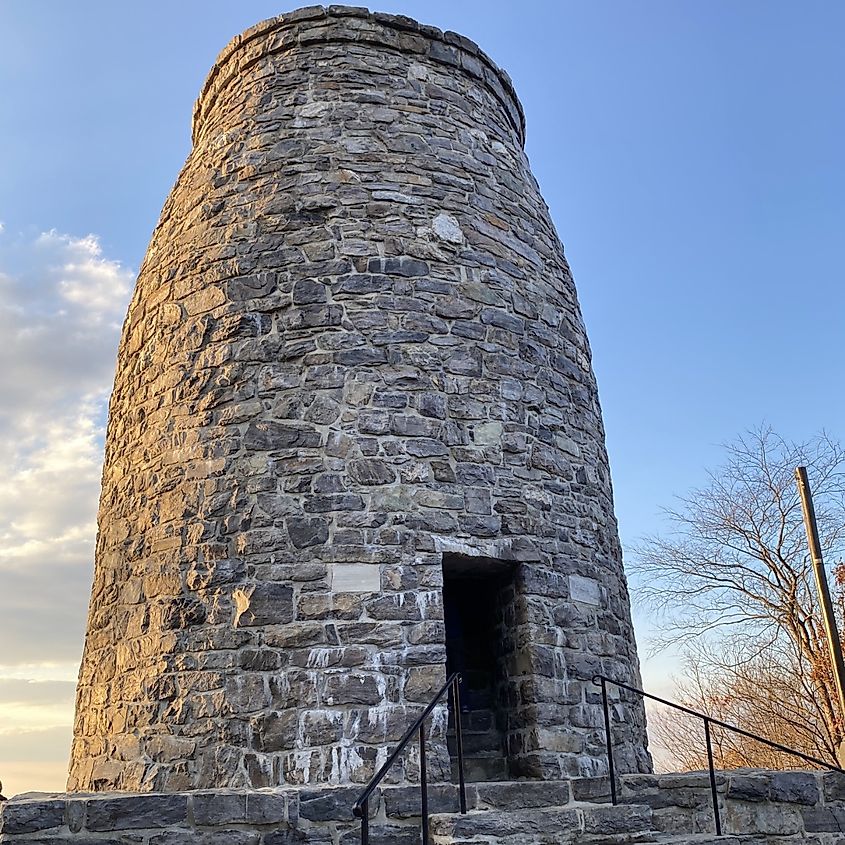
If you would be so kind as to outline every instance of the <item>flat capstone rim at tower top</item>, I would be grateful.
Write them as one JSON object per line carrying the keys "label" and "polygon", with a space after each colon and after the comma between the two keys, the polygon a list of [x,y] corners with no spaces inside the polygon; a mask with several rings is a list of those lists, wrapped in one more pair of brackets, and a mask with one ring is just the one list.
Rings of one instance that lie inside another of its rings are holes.
{"label": "flat capstone rim at tower top", "polygon": [[[525,142],[525,116],[511,77],[490,58],[475,42],[458,33],[419,23],[408,16],[371,11],[364,7],[341,5],[313,5],[282,14],[254,25],[232,39],[220,52],[207,76],[194,108],[192,123],[192,140],[195,145],[201,136],[206,114],[212,109],[220,93],[254,62],[272,52],[280,52],[302,43],[315,42],[371,42],[385,48],[384,28],[395,30],[397,37],[394,47],[398,51],[424,54],[430,60],[460,69],[486,85],[501,102],[522,146]],[[272,47],[254,55],[249,51],[255,42],[274,34],[278,36]],[[304,22],[312,22],[314,28],[288,40],[284,37]],[[344,28],[334,31],[319,28],[334,19],[346,19]],[[362,26],[354,32],[349,28],[350,19],[359,19]],[[369,22],[379,26],[374,38],[364,24]]]}

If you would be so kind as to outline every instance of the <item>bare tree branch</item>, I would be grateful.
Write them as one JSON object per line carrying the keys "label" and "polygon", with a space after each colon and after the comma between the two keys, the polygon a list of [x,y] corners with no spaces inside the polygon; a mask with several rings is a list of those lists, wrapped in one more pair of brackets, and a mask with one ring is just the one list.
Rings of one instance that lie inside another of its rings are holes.
{"label": "bare tree branch", "polygon": [[[665,512],[673,530],[666,536],[646,537],[633,552],[634,595],[655,613],[661,628],[655,646],[683,645],[688,656],[687,672],[677,691],[684,704],[815,756],[833,760],[844,733],[815,591],[794,470],[797,465],[805,465],[811,478],[822,550],[835,576],[834,600],[841,625],[845,615],[845,457],[845,448],[825,433],[803,443],[790,443],[763,425],[725,446],[726,463],[708,475],[708,485],[679,498],[677,508]],[[657,734],[674,750],[679,765],[700,769],[702,759],[701,725],[668,711],[655,718]],[[713,735],[721,765],[795,766],[795,759],[735,735]]]}

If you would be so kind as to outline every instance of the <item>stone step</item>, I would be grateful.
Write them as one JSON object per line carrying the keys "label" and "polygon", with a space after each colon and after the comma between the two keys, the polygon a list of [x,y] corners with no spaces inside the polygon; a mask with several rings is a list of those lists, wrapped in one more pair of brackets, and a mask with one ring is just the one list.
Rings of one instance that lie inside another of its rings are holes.
{"label": "stone step", "polygon": [[[719,838],[712,833],[698,834],[671,834],[659,833],[655,841],[657,845],[760,845],[772,843],[779,845],[811,845],[817,845],[821,842],[827,843],[832,840],[821,838],[808,838],[805,833],[786,835],[773,834],[769,836],[758,833],[736,834],[724,834]],[[841,842],[841,835],[836,835],[832,841]]]}
{"label": "stone step", "polygon": [[[420,845],[421,839],[420,824],[417,822],[400,825],[371,823],[369,829],[369,845]],[[300,838],[292,834],[278,839],[272,838],[271,842],[292,843],[307,843],[311,842],[327,845],[333,841],[329,832],[312,834],[310,838],[308,833],[301,832]],[[360,845],[361,840],[360,827],[356,824],[350,829],[340,834],[339,841],[340,845]],[[228,831],[229,834],[234,834],[231,839],[184,840],[184,845],[194,845],[194,843],[231,843],[254,842],[258,839],[244,839],[236,838],[238,831]],[[182,845],[183,840],[167,839],[167,845]],[[101,845],[110,845],[110,839]]]}
{"label": "stone step", "polygon": [[[718,837],[713,834],[690,834],[676,835],[660,834],[657,841],[661,845],[740,845],[740,843],[756,841],[760,842],[759,836],[748,835],[744,836],[732,835],[725,835]],[[789,837],[777,840],[785,845],[792,839]]]}
{"label": "stone step", "polygon": [[[487,731],[483,732],[463,732],[462,737],[463,750],[465,755],[472,755],[478,752],[494,751],[501,756],[503,752],[503,736],[497,731]],[[447,744],[450,755],[454,757],[457,753],[457,741],[455,736],[447,736]]]}
{"label": "stone step", "polygon": [[[483,709],[476,709],[460,712],[462,731],[484,731],[496,729],[496,720],[494,710],[485,708]],[[450,712],[450,723],[448,731],[448,735],[454,735],[453,715]]]}
{"label": "stone step", "polygon": [[[466,787],[467,809],[472,810],[492,810],[515,811],[540,807],[563,807],[571,801],[570,781],[540,781],[513,781],[467,782]],[[381,786],[380,792],[383,800],[385,816],[390,820],[402,820],[419,816],[421,803],[420,787],[416,785]],[[440,814],[459,813],[459,792],[457,784],[439,784],[430,784],[428,791],[430,812]]]}
{"label": "stone step", "polygon": [[492,689],[478,686],[469,689],[465,688],[461,690],[461,704],[467,709],[474,711],[485,709],[494,709],[496,702],[496,695]]}
{"label": "stone step", "polygon": [[[611,797],[609,777],[584,777],[571,779],[572,796],[574,800],[592,803],[610,803]],[[629,803],[638,803],[645,804],[650,802],[644,800],[640,801],[634,800]]]}
{"label": "stone step", "polygon": [[465,843],[515,842],[521,845],[618,845],[657,842],[661,834],[651,831],[651,807],[635,805],[600,805],[574,804],[567,807],[542,807],[518,810],[472,810],[465,815],[453,814],[438,814],[431,818],[432,845],[458,845]]}
{"label": "stone step", "polygon": [[480,782],[469,784],[467,788],[468,807],[472,809],[514,811],[542,807],[564,807],[570,803],[572,799],[570,780],[550,781],[508,781]]}
{"label": "stone step", "polygon": [[[464,777],[467,782],[507,781],[507,763],[500,751],[496,753],[478,754],[464,757]],[[458,780],[458,761],[454,757],[451,763],[452,779],[455,784]]]}

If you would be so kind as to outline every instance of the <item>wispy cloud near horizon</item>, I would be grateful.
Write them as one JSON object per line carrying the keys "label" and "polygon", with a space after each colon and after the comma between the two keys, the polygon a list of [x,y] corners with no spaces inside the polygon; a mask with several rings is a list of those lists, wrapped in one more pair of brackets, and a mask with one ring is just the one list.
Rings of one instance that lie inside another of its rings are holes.
{"label": "wispy cloud near horizon", "polygon": [[[23,790],[54,788],[64,767],[72,713],[73,683],[81,650],[91,578],[107,402],[113,375],[120,328],[135,274],[119,262],[104,256],[97,236],[77,237],[52,230],[33,237],[0,230],[0,450],[6,467],[0,478],[0,613],[0,774],[6,795]],[[48,782],[27,783],[28,772]]]}

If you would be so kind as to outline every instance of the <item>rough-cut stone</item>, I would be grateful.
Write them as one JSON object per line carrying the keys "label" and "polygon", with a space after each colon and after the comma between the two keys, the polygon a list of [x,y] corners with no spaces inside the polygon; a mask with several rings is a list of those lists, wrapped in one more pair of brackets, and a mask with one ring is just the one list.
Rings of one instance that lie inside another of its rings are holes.
{"label": "rough-cut stone", "polygon": [[303,548],[326,543],[328,539],[328,524],[327,520],[320,518],[292,517],[287,520],[288,535],[295,548]]}
{"label": "rough-cut stone", "polygon": [[845,774],[837,772],[824,772],[822,779],[822,784],[823,794],[825,801],[845,801]]}
{"label": "rough-cut stone", "polygon": [[728,797],[746,801],[764,801],[769,797],[770,777],[765,774],[739,774],[731,777],[728,789]]}
{"label": "rough-cut stone", "polygon": [[[603,802],[609,786],[607,778],[466,784],[467,815],[459,813],[459,792],[456,784],[430,784],[428,792],[432,845],[506,845],[628,845],[639,842],[674,845],[842,845],[845,805],[817,790],[811,805],[809,783],[819,787],[825,776],[819,772],[776,772],[743,770],[716,773],[722,836],[716,838],[708,773],[684,773],[667,776],[622,775],[616,784],[623,802],[615,806]],[[85,796],[25,795],[0,803],[0,841],[5,845],[311,845],[359,845],[361,824],[351,811],[363,788],[359,786],[311,786],[264,789],[220,789],[167,795],[134,794]],[[420,785],[382,785],[370,797],[368,812],[371,844],[408,845],[420,843]],[[326,722],[330,710],[311,710],[303,715],[308,726]],[[766,797],[760,788],[775,782],[779,785]],[[479,726],[480,714],[474,712],[468,724]],[[363,710],[355,716],[373,725]],[[642,800],[661,792],[662,801]]]}
{"label": "rough-cut stone", "polygon": [[342,820],[352,820],[352,807],[362,791],[358,789],[343,788],[345,789],[307,791],[303,790],[300,796],[299,814],[301,818],[313,821]]}
{"label": "rough-cut stone", "polygon": [[649,807],[632,805],[627,807],[623,806],[604,805],[583,811],[585,833],[602,834],[622,833],[633,834],[651,829],[651,811]]}
{"label": "rough-cut stone", "polygon": [[[509,675],[498,697],[508,703],[506,748],[511,771],[542,779],[606,771],[601,715],[591,678],[598,670],[638,686],[639,673],[590,352],[568,263],[525,156],[523,113],[508,77],[469,40],[403,18],[344,7],[311,7],[258,24],[220,53],[195,107],[192,151],[160,216],[125,320],[110,411],[89,622],[78,688],[69,790],[154,791],[364,782],[445,678],[444,555],[460,555],[498,572],[505,561],[514,583],[499,613]],[[619,770],[649,770],[642,702],[625,696],[613,704]],[[447,778],[445,730],[431,738],[432,780]]]}
{"label": "rough-cut stone", "polygon": [[815,805],[819,799],[819,789],[815,775],[809,772],[779,772],[772,775],[769,793],[769,797],[772,801],[797,803],[807,805]]}
{"label": "rough-cut stone", "polygon": [[2,810],[2,832],[7,835],[31,833],[45,831],[61,826],[64,821],[65,802],[61,800],[32,800],[0,803]]}
{"label": "rough-cut stone", "polygon": [[293,590],[289,585],[275,583],[259,584],[236,590],[233,596],[237,612],[234,624],[242,627],[247,626],[251,627],[290,622],[293,618]]}
{"label": "rough-cut stone", "polygon": [[448,214],[441,212],[432,220],[432,229],[439,238],[450,243],[459,244],[463,242],[463,235],[459,224],[456,218]]}
{"label": "rough-cut stone", "polygon": [[165,795],[131,796],[111,798],[93,799],[88,802],[86,816],[86,829],[93,831],[109,831],[167,827],[185,822],[187,818],[187,800],[184,794]]}
{"label": "rough-cut stone", "polygon": [[[809,771],[745,770],[716,772],[719,810],[723,833],[758,838],[754,841],[781,842],[785,841],[839,843],[838,839],[815,838],[817,834],[840,833],[845,822],[845,810],[840,799],[826,796],[820,785],[836,780],[836,774]],[[652,807],[652,828],[668,835],[708,833],[715,830],[709,774],[705,771],[656,776],[642,775],[622,775],[620,784],[621,800],[625,803]],[[576,781],[572,789],[576,796],[583,792]]]}
{"label": "rough-cut stone", "polygon": [[228,793],[210,792],[195,794],[192,798],[193,815],[195,823],[200,826],[215,826],[230,823],[243,823],[246,818],[246,809],[247,795],[242,793]]}

